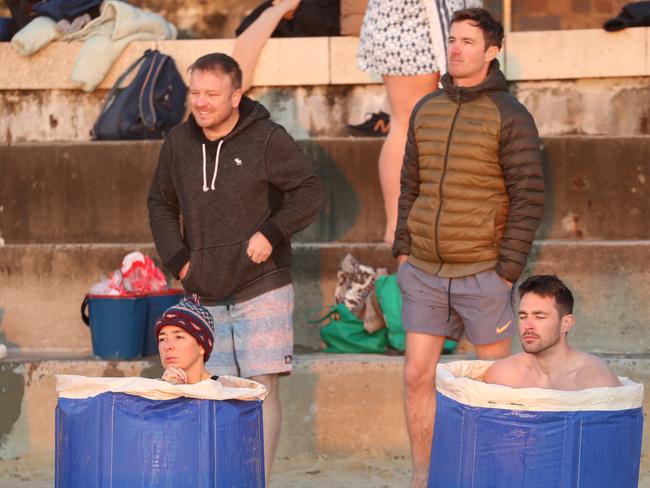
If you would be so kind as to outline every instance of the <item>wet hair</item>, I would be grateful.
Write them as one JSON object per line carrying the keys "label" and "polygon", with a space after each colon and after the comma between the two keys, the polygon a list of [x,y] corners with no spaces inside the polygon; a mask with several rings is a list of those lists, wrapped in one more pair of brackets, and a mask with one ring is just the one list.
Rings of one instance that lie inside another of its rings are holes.
{"label": "wet hair", "polygon": [[240,67],[236,60],[227,54],[221,53],[210,53],[199,58],[191,65],[189,66],[188,71],[190,74],[195,71],[213,71],[220,72],[230,77],[232,86],[234,90],[242,88],[242,72]]}
{"label": "wet hair", "polygon": [[555,275],[536,275],[528,278],[519,286],[518,291],[520,299],[527,293],[534,293],[543,297],[553,297],[555,301],[555,305],[561,317],[573,313],[574,298],[572,293],[566,285]]}
{"label": "wet hair", "polygon": [[501,24],[488,10],[481,8],[466,8],[454,12],[451,23],[465,21],[470,21],[474,26],[478,27],[482,30],[484,38],[486,51],[491,46],[495,46],[500,49],[502,48],[504,34],[504,30]]}

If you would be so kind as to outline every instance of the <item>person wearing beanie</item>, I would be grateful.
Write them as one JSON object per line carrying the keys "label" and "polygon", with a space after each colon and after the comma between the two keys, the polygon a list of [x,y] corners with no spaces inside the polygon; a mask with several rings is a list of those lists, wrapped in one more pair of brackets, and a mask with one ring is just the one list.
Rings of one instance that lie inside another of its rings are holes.
{"label": "person wearing beanie", "polygon": [[161,379],[173,384],[190,384],[209,379],[217,379],[217,376],[213,376],[205,369],[205,362],[209,359],[214,343],[214,329],[213,318],[207,309],[200,304],[198,299],[195,297],[182,299],[178,304],[167,309],[156,323],[155,329],[162,366],[165,370]]}

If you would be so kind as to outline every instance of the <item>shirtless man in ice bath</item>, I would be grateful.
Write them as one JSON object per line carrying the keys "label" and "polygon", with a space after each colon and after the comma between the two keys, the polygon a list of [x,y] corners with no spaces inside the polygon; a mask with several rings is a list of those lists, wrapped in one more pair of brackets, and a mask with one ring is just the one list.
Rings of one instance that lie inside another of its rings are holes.
{"label": "shirtless man in ice bath", "polygon": [[573,311],[573,295],[566,285],[554,275],[538,275],[529,278],[519,286],[520,305],[519,310],[519,333],[523,352],[511,356],[497,361],[486,371],[484,382],[519,388],[534,387],[561,390],[578,390],[596,387],[615,387],[621,384],[618,378],[601,359],[577,350],[568,344],[567,337],[575,322]]}

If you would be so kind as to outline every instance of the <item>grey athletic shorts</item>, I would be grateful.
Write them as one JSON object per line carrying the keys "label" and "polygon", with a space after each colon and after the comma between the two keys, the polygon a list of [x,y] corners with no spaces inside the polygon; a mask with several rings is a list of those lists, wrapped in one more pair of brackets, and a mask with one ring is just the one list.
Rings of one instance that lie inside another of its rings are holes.
{"label": "grey athletic shorts", "polygon": [[406,262],[398,270],[397,278],[403,301],[402,317],[405,330],[413,332],[459,339],[464,331],[469,341],[476,345],[491,344],[513,336],[518,331],[511,299],[511,290],[493,269],[460,278],[444,278],[432,275]]}
{"label": "grey athletic shorts", "polygon": [[212,374],[221,375],[232,375],[246,378],[268,374],[289,374],[292,369],[293,341],[293,324],[292,317],[294,306],[294,293],[292,285],[287,285],[243,302],[225,306],[213,306],[207,307],[214,319],[214,347],[205,368]]}

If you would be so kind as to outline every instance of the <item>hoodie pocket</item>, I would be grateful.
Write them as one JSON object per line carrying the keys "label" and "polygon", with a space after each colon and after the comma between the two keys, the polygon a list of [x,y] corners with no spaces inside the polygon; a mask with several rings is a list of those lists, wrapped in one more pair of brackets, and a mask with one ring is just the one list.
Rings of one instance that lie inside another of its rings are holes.
{"label": "hoodie pocket", "polygon": [[193,275],[196,269],[200,269],[201,266],[199,254],[195,252],[191,252],[190,257],[189,263],[190,263],[185,277],[180,280],[185,290],[193,292]]}
{"label": "hoodie pocket", "polygon": [[248,240],[244,241],[205,248],[192,253],[192,257],[196,262],[192,262],[185,281],[183,282],[187,290],[203,297],[219,300],[227,298],[235,292],[261,277],[263,273],[263,267],[251,261],[246,252],[248,245]]}

